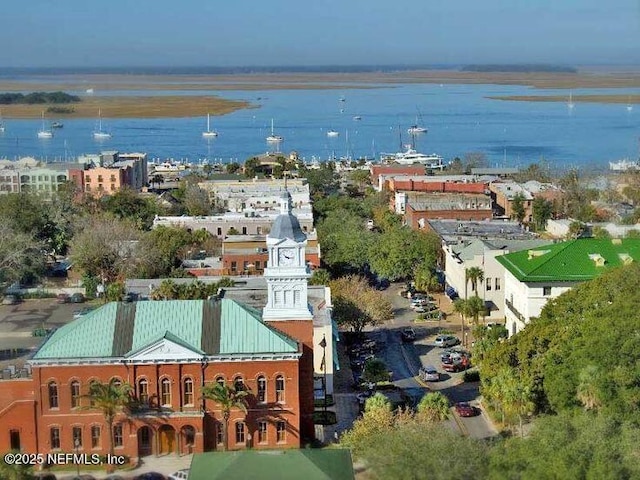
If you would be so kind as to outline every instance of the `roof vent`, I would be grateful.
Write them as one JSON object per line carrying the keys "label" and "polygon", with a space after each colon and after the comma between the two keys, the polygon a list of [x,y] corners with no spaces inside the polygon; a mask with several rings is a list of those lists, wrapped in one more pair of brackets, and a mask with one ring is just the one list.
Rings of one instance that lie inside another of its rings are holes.
{"label": "roof vent", "polygon": [[547,253],[549,253],[549,250],[529,250],[528,253],[528,259],[530,260],[537,257],[541,256]]}
{"label": "roof vent", "polygon": [[597,253],[595,254],[589,254],[589,258],[595,262],[596,267],[604,267],[606,263],[606,261],[603,256]]}
{"label": "roof vent", "polygon": [[619,238],[616,238],[612,239],[612,244],[615,245],[620,245],[622,244],[622,240]]}
{"label": "roof vent", "polygon": [[632,257],[627,253],[622,253],[618,254],[618,256],[623,263],[624,265],[628,265],[632,263],[634,261]]}

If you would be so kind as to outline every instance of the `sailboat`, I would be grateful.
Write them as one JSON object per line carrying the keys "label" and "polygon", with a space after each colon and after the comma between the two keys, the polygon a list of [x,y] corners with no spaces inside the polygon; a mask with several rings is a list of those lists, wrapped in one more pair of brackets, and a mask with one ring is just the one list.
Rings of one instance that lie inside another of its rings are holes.
{"label": "sailboat", "polygon": [[420,126],[420,123],[422,123],[422,117],[419,111],[418,110],[418,115],[416,115],[416,120],[415,124],[410,126],[407,131],[410,135],[418,134],[423,133],[425,133],[429,130],[425,127]]}
{"label": "sailboat", "polygon": [[331,129],[327,131],[327,137],[337,137],[341,134],[339,132],[332,129]]}
{"label": "sailboat", "polygon": [[93,132],[93,138],[97,140],[102,140],[111,138],[111,134],[106,132],[102,130],[101,114],[101,110],[99,110],[98,115],[98,128],[97,130]]}
{"label": "sailboat", "polygon": [[203,132],[202,131],[202,136],[206,138],[217,137],[218,133],[214,130],[213,132],[210,128],[210,115],[208,112],[207,117],[207,130]]}
{"label": "sailboat", "polygon": [[46,112],[42,111],[42,128],[37,134],[38,138],[43,139],[49,139],[53,137],[53,132],[49,129],[46,128],[45,123],[45,113]]}
{"label": "sailboat", "polygon": [[574,108],[575,106],[575,105],[572,99],[572,92],[570,91],[569,99],[567,105],[567,106],[570,110]]}
{"label": "sailboat", "polygon": [[272,118],[271,121],[271,134],[265,138],[268,143],[278,143],[282,141],[283,141],[283,137],[279,135],[275,135],[274,130],[274,122]]}
{"label": "sailboat", "polygon": [[[628,97],[628,103],[626,107],[626,109],[629,113],[630,112],[633,110],[633,105],[632,105],[630,97]],[[0,125],[1,127],[1,122]]]}
{"label": "sailboat", "polygon": [[0,112],[0,133],[4,133],[5,131],[5,126],[2,120],[1,110]]}

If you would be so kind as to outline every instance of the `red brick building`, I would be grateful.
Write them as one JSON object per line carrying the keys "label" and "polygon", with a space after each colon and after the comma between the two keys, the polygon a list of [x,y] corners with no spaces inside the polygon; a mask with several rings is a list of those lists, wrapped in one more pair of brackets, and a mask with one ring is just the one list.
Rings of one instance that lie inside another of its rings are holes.
{"label": "red brick building", "polygon": [[291,210],[291,198],[287,192],[282,199],[281,212],[267,238],[269,262],[265,275],[268,289],[267,302],[263,313],[232,299],[110,303],[60,328],[40,347],[30,362],[32,373],[31,377],[0,380],[0,451],[15,449],[30,453],[76,452],[107,454],[109,442],[109,432],[102,412],[91,408],[87,392],[91,381],[108,382],[114,379],[132,385],[135,407],[116,416],[113,431],[115,452],[136,459],[147,455],[176,454],[214,450],[222,445],[223,419],[219,405],[201,398],[202,386],[216,382],[231,384],[249,391],[247,415],[236,409],[232,411],[229,426],[229,445],[231,449],[256,448],[295,448],[313,438],[314,359],[313,320],[307,305],[307,281],[310,274],[304,258],[306,238]]}

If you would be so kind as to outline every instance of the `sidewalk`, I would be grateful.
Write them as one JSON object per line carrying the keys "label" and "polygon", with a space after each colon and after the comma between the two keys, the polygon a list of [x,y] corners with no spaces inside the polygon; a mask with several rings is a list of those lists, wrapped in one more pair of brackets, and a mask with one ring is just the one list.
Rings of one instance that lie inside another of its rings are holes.
{"label": "sidewalk", "polygon": [[[127,480],[132,479],[136,476],[148,472],[157,472],[167,476],[179,470],[189,468],[193,455],[178,456],[174,454],[171,454],[158,457],[152,456],[144,457],[139,466],[133,469],[124,471],[119,470],[113,473],[119,475]],[[98,470],[84,470],[80,468],[80,474],[90,475],[99,480],[106,478],[108,475],[104,469]],[[53,471],[58,480],[70,480],[78,474],[75,470]]]}

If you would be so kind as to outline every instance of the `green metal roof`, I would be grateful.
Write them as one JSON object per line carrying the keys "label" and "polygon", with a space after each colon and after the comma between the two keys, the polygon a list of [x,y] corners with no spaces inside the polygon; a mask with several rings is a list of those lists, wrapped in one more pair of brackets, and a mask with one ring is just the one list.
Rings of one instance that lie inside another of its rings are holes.
{"label": "green metal roof", "polygon": [[345,449],[325,449],[276,450],[246,450],[230,452],[213,452],[194,455],[190,468],[188,480],[241,480],[250,479],[273,480],[298,480],[302,478],[306,480],[351,480],[355,479],[350,451]]}
{"label": "green metal roof", "polygon": [[632,262],[640,262],[640,239],[605,239],[583,238],[539,247],[508,254],[495,258],[521,282],[567,282],[585,281],[595,278],[605,271]]}
{"label": "green metal roof", "polygon": [[147,301],[131,303],[114,302],[97,309],[57,330],[44,344],[34,356],[34,360],[51,359],[130,357],[145,348],[165,338],[197,353],[212,356],[218,355],[294,353],[298,351],[297,341],[263,323],[259,311],[229,299],[216,300],[189,300]]}

